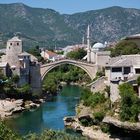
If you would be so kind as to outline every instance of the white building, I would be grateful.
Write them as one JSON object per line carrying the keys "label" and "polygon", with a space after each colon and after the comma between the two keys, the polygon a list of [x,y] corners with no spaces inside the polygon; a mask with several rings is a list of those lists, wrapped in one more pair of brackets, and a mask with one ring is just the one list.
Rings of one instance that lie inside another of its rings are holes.
{"label": "white building", "polygon": [[64,58],[64,56],[63,55],[59,55],[54,52],[46,50],[44,50],[40,53],[41,55],[45,60],[54,61],[60,60]]}
{"label": "white building", "polygon": [[[119,97],[120,99],[118,87],[120,83],[121,84],[125,82],[128,82],[132,84],[135,89],[137,88],[136,80],[137,78],[140,74],[140,55],[138,54],[135,55],[124,55],[116,57],[111,58],[109,62],[107,63],[105,68],[105,72],[107,79],[107,84],[110,85],[110,89],[111,95],[110,94],[111,101],[115,102]],[[137,89],[138,95],[140,98],[140,94]]]}

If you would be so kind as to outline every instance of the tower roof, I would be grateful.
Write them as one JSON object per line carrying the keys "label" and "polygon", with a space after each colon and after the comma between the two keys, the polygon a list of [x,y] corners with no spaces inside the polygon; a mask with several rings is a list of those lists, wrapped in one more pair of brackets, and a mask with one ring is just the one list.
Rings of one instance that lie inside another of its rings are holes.
{"label": "tower roof", "polygon": [[19,42],[23,40],[19,39],[19,37],[18,36],[14,36],[14,37],[8,40],[8,41],[12,42],[17,41]]}
{"label": "tower roof", "polygon": [[30,56],[30,54],[26,52],[23,52],[18,55],[19,56]]}

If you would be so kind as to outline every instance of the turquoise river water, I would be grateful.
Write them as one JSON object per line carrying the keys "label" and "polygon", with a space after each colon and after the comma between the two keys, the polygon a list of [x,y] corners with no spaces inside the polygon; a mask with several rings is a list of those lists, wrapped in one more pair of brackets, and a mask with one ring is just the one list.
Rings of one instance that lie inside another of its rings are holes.
{"label": "turquoise river water", "polygon": [[6,121],[6,122],[10,128],[11,128],[15,131],[23,135],[27,134],[30,132],[40,133],[40,132],[46,128],[57,130],[63,130],[65,129],[63,121],[63,118],[66,116],[71,116],[75,115],[75,108],[76,104],[78,104],[80,96],[80,87],[76,86],[66,85],[68,86],[64,86],[63,88],[57,96],[53,97],[51,101],[48,101],[44,103],[38,108],[35,110],[30,111],[26,111],[11,118]]}

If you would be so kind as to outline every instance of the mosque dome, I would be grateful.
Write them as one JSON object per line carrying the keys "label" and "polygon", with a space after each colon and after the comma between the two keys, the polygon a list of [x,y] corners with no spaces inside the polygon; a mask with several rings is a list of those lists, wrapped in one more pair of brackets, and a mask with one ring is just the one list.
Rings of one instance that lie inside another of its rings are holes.
{"label": "mosque dome", "polygon": [[97,42],[99,43],[95,43],[92,47],[93,50],[99,50],[105,48],[104,44]]}

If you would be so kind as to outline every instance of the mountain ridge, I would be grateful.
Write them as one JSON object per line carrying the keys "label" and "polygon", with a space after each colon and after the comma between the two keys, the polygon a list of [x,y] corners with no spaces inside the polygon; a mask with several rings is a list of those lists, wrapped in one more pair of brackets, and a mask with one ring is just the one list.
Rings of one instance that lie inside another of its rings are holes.
{"label": "mountain ridge", "polygon": [[[117,6],[114,6],[102,9],[86,11],[87,12],[80,12],[72,14],[61,14],[53,9],[43,8],[36,8],[28,6],[22,3],[13,3],[11,4],[0,4],[0,32],[4,34],[0,36],[4,40],[11,37],[16,32],[20,32],[25,38],[26,42],[32,42],[28,38],[32,38],[37,42],[43,42],[48,46],[53,46],[55,45],[64,47],[63,46],[71,44],[80,43],[84,35],[86,38],[86,29],[88,24],[90,24],[91,30],[91,38],[92,42],[97,41],[101,42],[110,41],[115,41],[127,35],[136,34],[140,32],[140,26],[139,28],[140,20],[140,10],[133,8],[125,8]],[[35,44],[31,44],[32,46]]]}

